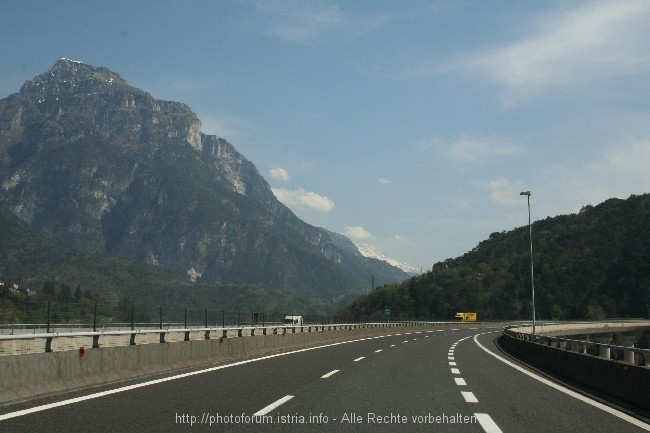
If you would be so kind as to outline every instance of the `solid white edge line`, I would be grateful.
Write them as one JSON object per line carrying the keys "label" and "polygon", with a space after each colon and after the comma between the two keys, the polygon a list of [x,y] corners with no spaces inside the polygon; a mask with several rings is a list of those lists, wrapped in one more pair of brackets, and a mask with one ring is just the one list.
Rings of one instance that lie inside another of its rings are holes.
{"label": "solid white edge line", "polygon": [[298,353],[360,341],[365,339],[359,340],[350,340],[323,345],[263,356],[258,358],[248,359],[231,363],[166,377],[154,380],[142,382],[132,385],[121,387],[87,395],[43,405],[33,407],[0,415],[0,421],[26,415],[33,413],[97,398],[105,396],[165,382],[228,368],[282,356]]}
{"label": "solid white edge line", "polygon": [[639,420],[613,408],[592,399],[563,386],[544,378],[525,369],[494,353],[482,345],[477,338],[480,335],[489,334],[488,332],[474,335],[474,341],[482,350],[496,358],[502,362],[536,380],[557,390],[617,417],[647,431],[650,431],[650,425]]}
{"label": "solid white edge line", "polygon": [[339,372],[341,370],[336,369],[332,371],[329,372],[324,375],[320,377],[324,379],[327,378],[328,378],[335,374]]}
{"label": "solid white edge line", "polygon": [[253,417],[259,417],[265,415],[293,398],[295,397],[291,395],[288,395],[284,397],[269,405],[257,412],[253,414]]}
{"label": "solid white edge line", "polygon": [[495,422],[491,418],[488,414],[482,413],[475,413],[474,415],[477,420],[486,433],[502,433],[502,432]]}

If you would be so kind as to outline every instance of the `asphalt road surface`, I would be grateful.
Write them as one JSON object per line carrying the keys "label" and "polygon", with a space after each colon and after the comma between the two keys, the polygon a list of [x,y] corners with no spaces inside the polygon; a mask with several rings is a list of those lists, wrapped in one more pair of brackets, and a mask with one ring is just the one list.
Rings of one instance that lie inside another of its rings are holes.
{"label": "asphalt road surface", "polygon": [[459,330],[388,333],[381,337],[369,338],[188,370],[48,397],[0,407],[0,432],[120,432],[459,432],[650,432],[650,424],[546,379],[500,351],[494,340],[500,335],[497,329],[465,329]]}

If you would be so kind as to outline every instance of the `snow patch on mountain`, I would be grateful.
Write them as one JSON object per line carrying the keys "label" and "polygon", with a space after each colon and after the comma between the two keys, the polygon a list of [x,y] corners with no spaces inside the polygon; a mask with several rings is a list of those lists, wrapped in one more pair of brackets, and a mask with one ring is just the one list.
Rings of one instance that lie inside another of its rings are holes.
{"label": "snow patch on mountain", "polygon": [[362,244],[357,244],[357,248],[362,255],[366,257],[372,258],[384,261],[388,263],[393,266],[397,267],[408,273],[412,275],[418,275],[422,274],[421,269],[414,266],[406,262],[404,262],[388,256],[380,250],[374,245]]}

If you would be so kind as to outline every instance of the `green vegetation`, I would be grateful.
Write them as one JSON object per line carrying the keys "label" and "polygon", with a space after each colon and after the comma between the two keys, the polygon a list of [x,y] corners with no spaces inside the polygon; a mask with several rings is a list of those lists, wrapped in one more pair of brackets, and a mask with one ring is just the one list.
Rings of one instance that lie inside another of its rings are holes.
{"label": "green vegetation", "polygon": [[[648,317],[650,306],[650,195],[645,194],[624,200],[610,199],[597,206],[584,206],[578,214],[564,215],[535,222],[532,228],[533,237],[536,315],[538,319],[588,319]],[[392,320],[419,319],[452,320],[456,311],[477,311],[480,320],[499,319],[528,319],[532,317],[531,302],[529,234],[527,225],[512,231],[493,234],[471,251],[460,257],[435,264],[431,271],[398,284],[384,286],[359,298],[339,312],[342,317],[382,320],[385,307],[391,310]]]}
{"label": "green vegetation", "polygon": [[[93,306],[97,302],[101,311],[111,311],[119,305],[135,305],[138,310],[159,308],[228,311],[250,311],[276,313],[291,311],[303,314],[328,315],[352,299],[357,292],[350,291],[328,301],[316,296],[309,297],[278,288],[265,288],[243,285],[191,282],[179,279],[173,273],[158,266],[148,265],[106,255],[82,253],[59,245],[46,235],[33,231],[28,224],[20,220],[7,210],[0,206],[0,281],[4,282],[0,291],[0,323],[11,323],[15,321],[27,320],[26,315],[35,313],[37,307],[41,311],[48,300],[62,305],[78,304],[69,308],[75,311],[82,311],[78,305]],[[78,315],[87,317],[86,312]],[[14,283],[19,288],[13,289]]]}

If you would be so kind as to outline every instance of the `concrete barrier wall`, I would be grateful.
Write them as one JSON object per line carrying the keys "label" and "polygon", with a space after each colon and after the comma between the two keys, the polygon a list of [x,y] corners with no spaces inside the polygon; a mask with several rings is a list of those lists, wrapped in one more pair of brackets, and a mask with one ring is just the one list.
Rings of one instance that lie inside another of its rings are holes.
{"label": "concrete barrier wall", "polygon": [[[351,329],[324,330],[308,332],[292,332],[291,328],[277,334],[222,338],[215,336],[211,339],[92,348],[84,347],[84,356],[80,356],[80,350],[57,351],[0,357],[0,403],[24,400],[38,396],[166,372],[182,368],[193,367],[243,358],[270,354],[360,338],[433,329],[467,328],[467,324],[451,323],[431,325],[423,324],[393,327],[355,327]],[[470,324],[475,328],[483,325]]]}
{"label": "concrete barrier wall", "polygon": [[567,381],[576,383],[606,394],[646,410],[650,410],[650,369],[646,367],[633,365],[627,363],[570,351],[560,348],[551,347],[512,337],[504,333],[499,340],[500,345],[517,357],[522,359]]}

